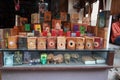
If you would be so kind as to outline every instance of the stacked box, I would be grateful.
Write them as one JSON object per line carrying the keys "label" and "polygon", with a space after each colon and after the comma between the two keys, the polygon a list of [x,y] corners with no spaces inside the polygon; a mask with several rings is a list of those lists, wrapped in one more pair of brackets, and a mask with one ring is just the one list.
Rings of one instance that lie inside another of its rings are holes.
{"label": "stacked box", "polygon": [[56,47],[56,37],[48,37],[47,40],[47,49],[55,49]]}
{"label": "stacked box", "polygon": [[31,24],[38,23],[40,22],[40,18],[39,20],[40,16],[38,13],[34,13],[32,14],[31,15]]}
{"label": "stacked box", "polygon": [[94,38],[92,37],[86,37],[85,48],[86,49],[94,49]]}
{"label": "stacked box", "polygon": [[67,13],[65,12],[60,12],[60,20],[63,21],[67,21]]}
{"label": "stacked box", "polygon": [[52,22],[52,26],[53,28],[58,30],[61,29],[61,20],[53,19]]}
{"label": "stacked box", "polygon": [[70,15],[70,18],[71,22],[76,23],[78,23],[79,18],[79,14],[75,13],[74,13]]}
{"label": "stacked box", "polygon": [[18,35],[19,31],[18,27],[13,27],[15,28],[10,29],[11,36],[13,36]]}
{"label": "stacked box", "polygon": [[57,37],[57,49],[60,50],[65,50],[66,48],[66,38],[64,37]]}
{"label": "stacked box", "polygon": [[41,34],[41,25],[39,24],[34,24],[34,29],[35,31],[39,31]]}
{"label": "stacked box", "polygon": [[21,49],[27,49],[27,37],[18,37],[18,48]]}
{"label": "stacked box", "polygon": [[8,48],[11,49],[17,49],[17,37],[15,36],[8,36]]}
{"label": "stacked box", "polygon": [[36,37],[28,37],[27,40],[27,45],[28,49],[36,49]]}
{"label": "stacked box", "polygon": [[76,42],[75,37],[67,37],[67,49],[71,50],[75,50],[75,40]]}
{"label": "stacked box", "polygon": [[103,45],[103,38],[99,37],[94,37],[94,48],[97,49],[101,49]]}
{"label": "stacked box", "polygon": [[44,21],[51,21],[51,12],[50,11],[46,11],[44,14]]}
{"label": "stacked box", "polygon": [[85,42],[85,38],[83,37],[76,37],[76,49],[79,50],[84,49],[85,45],[84,47]]}
{"label": "stacked box", "polygon": [[42,26],[43,27],[43,31],[51,32],[50,31],[50,23],[46,22],[44,22]]}
{"label": "stacked box", "polygon": [[37,40],[37,49],[40,50],[45,50],[46,48],[46,38],[44,37],[38,37]]}

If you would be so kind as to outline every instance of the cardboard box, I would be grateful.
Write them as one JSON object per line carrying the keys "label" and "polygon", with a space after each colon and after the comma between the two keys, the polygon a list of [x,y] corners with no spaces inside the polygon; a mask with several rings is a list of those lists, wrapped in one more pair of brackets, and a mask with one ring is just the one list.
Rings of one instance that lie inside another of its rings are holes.
{"label": "cardboard box", "polygon": [[75,44],[75,40],[76,42],[75,37],[67,37],[67,49],[71,50],[75,50],[75,45],[76,43]]}
{"label": "cardboard box", "polygon": [[46,37],[38,37],[37,40],[37,49],[40,50],[45,50],[46,48]]}
{"label": "cardboard box", "polygon": [[47,40],[47,49],[56,49],[56,37],[48,37]]}
{"label": "cardboard box", "polygon": [[85,45],[85,49],[94,49],[94,37],[88,37],[84,38],[86,39]]}
{"label": "cardboard box", "polygon": [[27,45],[28,49],[36,49],[36,37],[27,37]]}
{"label": "cardboard box", "polygon": [[76,49],[79,50],[86,48],[85,47],[85,38],[83,37],[76,37]]}
{"label": "cardboard box", "polygon": [[44,21],[51,21],[51,12],[50,11],[46,11],[44,14]]}
{"label": "cardboard box", "polygon": [[65,50],[66,48],[66,37],[57,37],[57,49],[60,50]]}
{"label": "cardboard box", "polygon": [[17,36],[9,36],[8,39],[8,48],[11,49],[17,49]]}

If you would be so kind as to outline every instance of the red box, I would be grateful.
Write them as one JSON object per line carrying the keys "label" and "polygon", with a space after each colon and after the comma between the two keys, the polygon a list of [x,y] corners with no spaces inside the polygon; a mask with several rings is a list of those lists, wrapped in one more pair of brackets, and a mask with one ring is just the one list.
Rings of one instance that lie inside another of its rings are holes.
{"label": "red box", "polygon": [[75,40],[76,42],[75,37],[67,37],[67,49],[71,50],[75,50],[75,45],[76,43],[75,44]]}
{"label": "red box", "polygon": [[101,49],[103,45],[103,38],[99,37],[94,37],[94,48],[97,49]]}
{"label": "red box", "polygon": [[56,37],[48,37],[47,40],[47,48],[50,49],[55,49],[56,47]]}

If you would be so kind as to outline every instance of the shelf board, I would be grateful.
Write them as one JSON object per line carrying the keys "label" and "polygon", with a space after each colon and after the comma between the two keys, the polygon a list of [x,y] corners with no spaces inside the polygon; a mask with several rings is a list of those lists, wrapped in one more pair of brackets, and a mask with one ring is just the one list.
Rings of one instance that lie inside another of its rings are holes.
{"label": "shelf board", "polygon": [[40,51],[47,52],[51,51],[60,52],[72,52],[70,51],[75,52],[79,52],[92,51],[100,51],[100,52],[104,51],[102,52],[106,51],[110,52],[114,52],[114,50],[112,49],[95,49],[87,50],[89,49],[77,50],[66,50],[68,49],[64,50],[59,50],[55,49],[47,50],[49,49],[44,50],[32,49],[34,50],[28,49],[0,49],[0,51]]}
{"label": "shelf board", "polygon": [[11,66],[4,66],[0,69],[3,71],[63,71],[61,70],[65,71],[78,70],[95,70],[108,69],[113,67],[111,66],[109,66],[105,64],[97,64],[93,65],[25,65]]}

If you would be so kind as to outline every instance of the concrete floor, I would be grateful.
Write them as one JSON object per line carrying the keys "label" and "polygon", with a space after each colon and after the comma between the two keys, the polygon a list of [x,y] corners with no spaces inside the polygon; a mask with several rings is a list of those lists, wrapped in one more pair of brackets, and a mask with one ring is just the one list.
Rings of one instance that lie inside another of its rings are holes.
{"label": "concrete floor", "polygon": [[[119,80],[117,79],[116,78],[116,73],[119,72],[120,72],[120,46],[115,45],[111,44],[110,43],[110,48],[114,48],[115,50],[114,64],[113,66],[115,67],[109,71],[108,80]],[[116,71],[116,69],[117,69],[117,70]]]}

